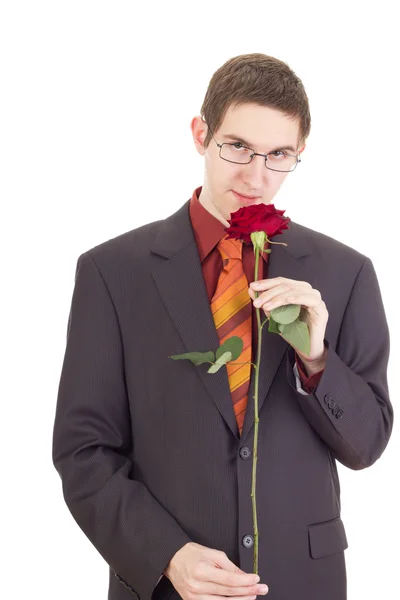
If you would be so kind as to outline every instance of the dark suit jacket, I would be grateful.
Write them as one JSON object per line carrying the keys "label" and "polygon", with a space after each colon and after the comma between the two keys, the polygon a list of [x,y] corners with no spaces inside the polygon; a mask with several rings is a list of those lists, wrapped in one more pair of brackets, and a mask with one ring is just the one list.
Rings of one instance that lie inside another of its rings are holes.
{"label": "dark suit jacket", "polygon": [[[139,227],[93,248],[79,256],[68,328],[67,344],[60,381],[53,434],[53,462],[61,477],[65,501],[75,520],[111,568],[108,600],[151,600],[180,599],[167,576],[156,582],[174,554],[189,540],[222,551],[245,572],[253,572],[253,527],[251,489],[254,407],[254,368],[242,435],[239,439],[225,368],[208,375],[207,364],[196,367],[189,361],[174,361],[168,356],[189,351],[217,349],[219,342],[209,305],[197,249],[188,213],[189,200],[171,217]],[[289,246],[275,245],[270,256],[269,275],[307,281],[321,292],[329,313],[325,342],[329,352],[326,367],[314,394],[303,395],[297,391],[293,372],[294,350],[279,336],[263,329],[259,395],[259,427],[257,485],[260,578],[270,587],[269,600],[346,600],[345,550],[348,544],[341,516],[340,491],[336,461],[356,471],[370,466],[382,455],[391,434],[394,417],[387,384],[389,334],[377,278],[370,259],[336,240],[291,221],[289,229],[276,238]]]}

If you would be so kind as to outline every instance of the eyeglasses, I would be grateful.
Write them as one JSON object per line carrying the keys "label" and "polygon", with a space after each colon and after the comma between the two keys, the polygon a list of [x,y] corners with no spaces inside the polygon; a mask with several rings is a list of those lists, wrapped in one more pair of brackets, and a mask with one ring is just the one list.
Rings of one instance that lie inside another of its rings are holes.
{"label": "eyeglasses", "polygon": [[[265,154],[256,153],[254,150],[245,146],[241,142],[225,143],[219,144],[210,130],[212,137],[219,148],[219,155],[222,159],[235,164],[249,164],[255,155],[265,157],[265,167],[273,171],[282,172],[292,172],[301,160],[297,155],[288,154],[282,150],[278,150]],[[270,161],[270,166],[266,163]]]}

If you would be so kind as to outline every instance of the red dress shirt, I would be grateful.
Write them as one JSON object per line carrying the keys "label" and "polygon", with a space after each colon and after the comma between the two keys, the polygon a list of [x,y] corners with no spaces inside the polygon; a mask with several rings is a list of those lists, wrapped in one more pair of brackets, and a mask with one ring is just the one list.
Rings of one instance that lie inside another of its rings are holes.
{"label": "red dress shirt", "polygon": [[[205,284],[210,303],[218,282],[219,275],[222,270],[222,261],[221,256],[216,246],[226,232],[223,224],[206,210],[199,201],[202,185],[194,190],[189,206],[189,213],[202,267]],[[254,277],[255,263],[255,257],[253,246],[249,244],[243,244],[243,268],[249,283],[261,279],[268,279],[268,262],[269,254],[264,252],[259,255],[264,259],[259,261],[258,277]],[[304,365],[299,356],[295,353],[297,366],[303,390],[311,394],[316,387],[323,373],[324,369],[312,375],[307,377]],[[258,333],[256,312],[256,308],[252,304],[252,362],[256,354]],[[265,313],[261,309],[260,314],[262,320],[266,318]]]}

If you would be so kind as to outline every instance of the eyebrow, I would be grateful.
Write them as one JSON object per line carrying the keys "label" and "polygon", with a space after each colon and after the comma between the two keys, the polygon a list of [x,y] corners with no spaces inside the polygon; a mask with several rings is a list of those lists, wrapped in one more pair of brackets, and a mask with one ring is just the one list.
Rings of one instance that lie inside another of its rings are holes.
{"label": "eyebrow", "polygon": [[[225,138],[230,139],[234,141],[237,141],[243,144],[248,147],[252,148],[253,144],[250,143],[245,140],[239,136],[232,134],[220,134]],[[269,151],[272,152],[280,150],[287,150],[291,151],[295,153],[296,152],[295,148],[289,145],[285,146],[283,146],[277,147]]]}

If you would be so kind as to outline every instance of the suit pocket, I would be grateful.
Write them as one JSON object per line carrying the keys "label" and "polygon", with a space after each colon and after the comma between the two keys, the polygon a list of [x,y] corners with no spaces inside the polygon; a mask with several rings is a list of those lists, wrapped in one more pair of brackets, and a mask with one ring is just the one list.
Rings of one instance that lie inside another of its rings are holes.
{"label": "suit pocket", "polygon": [[348,547],[348,544],[343,522],[340,517],[332,520],[311,525],[308,528],[310,553],[312,558],[316,559],[342,552]]}

